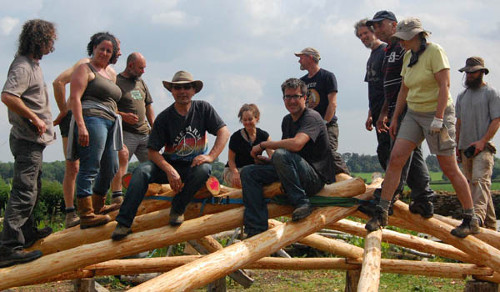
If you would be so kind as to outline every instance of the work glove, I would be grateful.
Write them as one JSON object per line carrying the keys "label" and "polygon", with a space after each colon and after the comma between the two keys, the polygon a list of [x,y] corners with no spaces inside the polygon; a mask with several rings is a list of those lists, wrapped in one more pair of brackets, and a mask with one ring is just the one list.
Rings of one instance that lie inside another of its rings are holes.
{"label": "work glove", "polygon": [[430,130],[431,134],[435,134],[440,132],[442,127],[443,127],[443,119],[442,119],[435,117],[434,118],[430,126]]}

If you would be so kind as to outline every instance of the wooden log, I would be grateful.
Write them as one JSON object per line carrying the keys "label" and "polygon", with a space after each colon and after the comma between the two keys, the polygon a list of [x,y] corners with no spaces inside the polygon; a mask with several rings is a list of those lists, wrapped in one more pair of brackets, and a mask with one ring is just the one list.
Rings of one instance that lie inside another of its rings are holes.
{"label": "wooden log", "polygon": [[[472,257],[460,250],[450,245],[437,242],[409,234],[404,234],[386,229],[382,229],[382,240],[385,242],[413,249],[447,258],[473,263],[477,264],[481,264],[481,262]],[[364,237],[366,236],[367,232],[363,224],[349,220],[344,219],[327,226],[330,228],[352,234],[357,236]]]}
{"label": "wooden log", "polygon": [[[85,244],[92,243],[107,239],[108,240],[117,223],[113,221],[103,226],[81,230],[78,226],[52,234],[34,244],[29,250],[40,250],[46,255],[76,247]],[[168,222],[169,209],[157,212],[168,206],[171,202],[150,200],[152,201],[143,201],[138,211],[138,214],[155,214],[146,216],[137,215],[132,226],[132,231],[135,232],[165,226]],[[321,193],[326,196],[336,196],[351,197],[359,194],[361,190],[365,189],[364,183],[359,179],[353,179],[348,181],[328,185]],[[242,206],[238,204],[218,205],[206,204],[203,209],[203,214],[211,214]],[[202,203],[192,203],[188,205],[185,215],[186,220],[200,216],[200,211],[202,208]],[[274,183],[264,187],[264,193],[266,197],[270,197],[281,194],[281,183]],[[150,184],[150,188],[163,191],[168,190],[161,196],[174,196],[169,185]],[[233,198],[237,198],[241,196],[241,190],[237,190],[228,188],[222,190],[220,194],[224,194],[229,197]],[[197,193],[197,197],[207,196],[207,191],[201,191]]]}
{"label": "wooden log", "polygon": [[[315,234],[311,234],[299,240],[298,242],[320,250],[334,254],[340,256],[350,258],[362,258],[363,254],[363,249],[359,247],[352,245],[342,241],[328,238],[320,235]],[[269,222],[269,227],[272,228],[284,224],[276,220],[270,219]]]}
{"label": "wooden log", "polygon": [[452,245],[480,261],[485,265],[490,267],[496,271],[500,271],[500,251],[478,239],[474,235],[461,239],[450,234],[451,230],[455,227],[445,223],[443,221],[433,218],[426,219],[418,215],[410,213],[407,205],[402,202],[398,201],[394,205],[394,216],[402,219],[414,226],[416,226],[424,232],[433,236],[439,238],[443,241]]}
{"label": "wooden log", "polygon": [[[357,207],[346,208],[334,207],[325,207],[313,211],[311,215],[299,222],[291,222],[275,227],[253,237],[232,245],[220,251],[208,255],[204,258],[175,269],[140,285],[129,291],[185,291],[203,286],[218,278],[270,254],[302,237],[312,233],[320,229],[327,224],[331,223],[355,212]],[[203,274],[199,273],[200,269],[203,269]],[[368,195],[363,195],[362,198],[368,197]]]}
{"label": "wooden log", "polygon": [[[474,235],[474,236],[497,249],[500,249],[500,233],[490,229],[485,228],[481,228],[481,233]],[[446,217],[438,214],[434,214],[433,218],[440,220],[452,226],[457,226],[461,224],[461,221]]]}
{"label": "wooden log", "polygon": [[[195,240],[190,240],[189,242],[196,250],[202,254],[207,254],[215,252],[223,249],[223,246],[216,240],[211,236],[205,236]],[[230,277],[245,288],[249,288],[253,283],[254,280],[246,274],[243,270],[240,269],[228,275]]]}
{"label": "wooden log", "polygon": [[[135,254],[141,252],[201,237],[241,226],[243,219],[243,206],[222,212],[188,220],[178,227],[167,226],[132,234],[121,241],[117,242],[106,240],[61,251],[55,254],[50,254],[32,262],[2,269],[0,273],[0,289],[23,285],[92,264]],[[338,211],[335,215],[355,212],[356,206],[346,209],[330,207],[314,211],[311,218],[318,217],[312,227],[316,228],[319,223],[321,226],[334,220],[324,223],[323,209],[328,214]],[[292,209],[290,206],[280,206],[269,204],[268,209],[270,218],[291,213]],[[300,230],[296,235],[300,236],[304,231]],[[104,226],[99,229],[110,228]],[[333,217],[337,220],[342,217]],[[368,194],[361,197],[367,198]],[[138,216],[135,221],[140,221]],[[106,225],[113,225],[112,222]]]}
{"label": "wooden log", "polygon": [[[42,281],[37,282],[36,284],[82,278],[88,278],[115,275],[129,275],[143,273],[162,273],[203,258],[204,256],[199,255],[197,256],[186,256],[164,257],[141,259],[128,259],[112,260],[97,264],[90,265],[81,269],[60,274],[50,278],[46,278]],[[399,260],[381,259],[381,273],[408,274],[445,278],[464,278],[469,274],[479,279],[490,279],[499,275],[490,268],[473,264],[451,263],[430,262],[403,260]],[[344,270],[351,271],[360,269],[362,264],[362,259],[332,258],[285,258],[265,257],[243,267],[247,269],[292,270]]]}
{"label": "wooden log", "polygon": [[365,241],[364,253],[361,270],[360,277],[358,284],[358,291],[378,291],[380,282],[381,253],[381,247],[382,231],[378,230],[367,234]]}
{"label": "wooden log", "polygon": [[[132,234],[120,241],[105,240],[91,244],[87,244],[71,249],[48,255],[29,263],[17,265],[0,270],[0,290],[17,286],[25,285],[68,271],[74,270],[88,265],[135,254],[145,251],[198,238],[207,235],[235,228],[243,224],[243,207],[234,209],[185,221],[182,225],[175,227],[167,226]],[[280,216],[291,212],[291,207],[271,205],[268,208],[271,216]]]}
{"label": "wooden log", "polygon": [[497,292],[499,291],[499,287],[498,283],[484,282],[486,281],[471,280],[473,281],[467,281],[466,285],[464,289],[464,292]]}

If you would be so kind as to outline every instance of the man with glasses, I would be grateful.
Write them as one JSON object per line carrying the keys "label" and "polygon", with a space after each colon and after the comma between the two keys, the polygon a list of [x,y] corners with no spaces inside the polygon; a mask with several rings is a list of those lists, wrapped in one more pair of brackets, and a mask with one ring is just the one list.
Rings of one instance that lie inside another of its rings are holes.
{"label": "man with glasses", "polygon": [[[306,107],[307,91],[307,85],[300,79],[290,78],[281,85],[284,103],[289,114],[284,117],[282,123],[282,140],[276,141],[264,141],[252,148],[251,154],[256,160],[257,164],[244,166],[240,174],[243,191],[243,199],[245,207],[244,216],[245,231],[249,237],[268,230],[268,216],[266,203],[263,194],[263,186],[277,181],[281,183],[290,203],[295,209],[292,214],[292,220],[297,221],[307,217],[312,213],[312,207],[308,197],[316,194],[323,188],[324,184],[333,183],[335,173],[329,145],[327,130],[320,113]],[[262,152],[266,149],[275,150],[271,158],[263,157]]]}
{"label": "man with glasses", "polygon": [[[185,209],[195,194],[205,183],[211,172],[211,164],[220,154],[228,141],[230,133],[225,124],[214,109],[208,102],[199,100],[192,100],[193,96],[201,90],[203,86],[202,81],[194,79],[190,72],[180,71],[174,75],[172,82],[163,81],[164,87],[171,92],[174,98],[175,102],[156,117],[148,142],[148,161],[139,165],[133,173],[126,196],[116,220],[118,224],[112,235],[112,240],[119,240],[131,233],[131,226],[139,206],[142,201],[150,183],[169,183],[171,188],[176,194],[173,198],[169,222],[173,227],[183,223]],[[207,132],[216,136],[215,144],[207,155],[208,146]],[[159,152],[164,149],[163,154]]]}

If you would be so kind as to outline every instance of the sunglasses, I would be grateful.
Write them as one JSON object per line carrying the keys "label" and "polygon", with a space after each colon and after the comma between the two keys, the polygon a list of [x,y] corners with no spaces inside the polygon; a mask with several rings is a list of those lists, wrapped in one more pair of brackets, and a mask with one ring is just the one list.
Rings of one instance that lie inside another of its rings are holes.
{"label": "sunglasses", "polygon": [[194,87],[193,86],[192,84],[185,84],[181,85],[175,84],[177,85],[173,85],[172,88],[176,90],[182,90],[180,89],[188,90]]}
{"label": "sunglasses", "polygon": [[304,96],[305,95],[284,95],[283,97],[285,100],[298,99]]}

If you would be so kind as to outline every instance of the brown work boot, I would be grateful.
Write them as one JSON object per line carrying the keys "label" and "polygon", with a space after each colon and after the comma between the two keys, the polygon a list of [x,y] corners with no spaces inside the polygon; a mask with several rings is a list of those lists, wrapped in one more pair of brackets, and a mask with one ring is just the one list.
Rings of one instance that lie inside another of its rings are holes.
{"label": "brown work boot", "polygon": [[78,198],[78,210],[80,217],[80,228],[83,229],[94,227],[98,226],[103,225],[111,221],[111,218],[107,215],[95,215],[94,210],[92,203],[92,197],[88,196],[84,198]]}
{"label": "brown work boot", "polygon": [[480,233],[480,226],[479,221],[476,215],[464,214],[462,223],[457,227],[451,231],[451,234],[457,237],[461,238],[465,238],[467,235],[476,234]]}
{"label": "brown work boot", "polygon": [[370,220],[366,223],[365,228],[367,230],[370,232],[378,230],[388,224],[388,211],[377,205],[374,210],[374,214]]}
{"label": "brown work boot", "polygon": [[79,224],[80,224],[80,219],[77,214],[76,211],[76,209],[65,214],[65,229],[73,227]]}
{"label": "brown work boot", "polygon": [[105,205],[106,196],[102,196],[94,194],[92,196],[92,202],[95,214],[106,214],[119,209],[121,207],[121,203],[114,203],[110,205]]}

